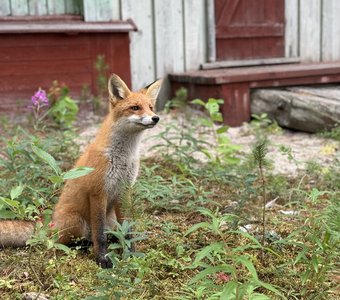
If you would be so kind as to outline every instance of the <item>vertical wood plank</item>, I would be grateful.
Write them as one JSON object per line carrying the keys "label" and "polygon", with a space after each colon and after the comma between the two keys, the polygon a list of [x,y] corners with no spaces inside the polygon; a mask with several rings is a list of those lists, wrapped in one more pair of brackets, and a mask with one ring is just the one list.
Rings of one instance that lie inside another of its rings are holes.
{"label": "vertical wood plank", "polygon": [[90,22],[97,21],[96,16],[97,16],[96,9],[96,2],[98,1],[90,0],[85,0],[83,1],[84,9],[84,18],[85,22]]}
{"label": "vertical wood plank", "polygon": [[304,61],[319,61],[321,54],[321,0],[300,0],[300,38],[299,44],[300,46],[300,55]]}
{"label": "vertical wood plank", "polygon": [[156,53],[156,77],[162,77],[171,72],[179,72],[184,71],[184,44],[183,37],[184,31],[182,9],[182,0],[171,0],[171,2],[163,0],[154,1],[155,29]]}
{"label": "vertical wood plank", "polygon": [[[154,3],[154,18],[156,49],[156,78],[166,78],[167,73],[178,72],[183,72],[185,68],[184,59],[185,59],[184,52],[184,29],[182,0],[171,0],[171,2],[167,0],[156,0]],[[165,100],[170,96],[171,92],[170,82],[165,79],[159,98],[163,100],[158,102],[158,109],[162,109],[165,104]]]}
{"label": "vertical wood plank", "polygon": [[124,0],[114,0],[116,1],[112,1],[113,5],[113,7],[112,16],[113,20],[118,20],[122,19],[122,7]]}
{"label": "vertical wood plank", "polygon": [[299,0],[285,0],[285,16],[286,20],[285,25],[285,57],[295,57],[299,56],[299,21],[298,23],[299,17]]}
{"label": "vertical wood plank", "polygon": [[184,38],[185,60],[185,70],[194,70],[199,68],[199,66],[202,62],[206,62],[207,48],[206,49],[207,41],[206,27],[207,25],[206,21],[207,19],[205,5],[205,0],[183,0],[184,8]]}
{"label": "vertical wood plank", "polygon": [[84,17],[85,21],[89,21],[87,22],[94,21],[92,22],[99,21],[111,21],[116,19],[116,20],[120,18],[120,1],[118,0],[84,0],[83,3]]}
{"label": "vertical wood plank", "polygon": [[68,14],[73,14],[77,15],[82,14],[83,10],[83,1],[81,0],[64,0],[65,2],[65,13]]}
{"label": "vertical wood plank", "polygon": [[111,21],[113,18],[113,1],[107,0],[102,0],[98,3],[97,16],[97,20],[100,21]]}
{"label": "vertical wood plank", "polygon": [[321,56],[323,61],[331,61],[340,60],[340,20],[339,16],[340,8],[340,1],[336,0],[323,0],[322,13],[322,52]]}
{"label": "vertical wood plank", "polygon": [[65,0],[65,13],[68,14],[72,14],[74,11],[74,1],[72,0]]}
{"label": "vertical wood plank", "polygon": [[3,0],[1,1],[0,2],[0,16],[9,16],[11,13],[10,4],[10,0]]}
{"label": "vertical wood plank", "polygon": [[54,15],[65,14],[66,12],[65,1],[59,1],[51,0],[47,0],[48,14],[50,15]]}
{"label": "vertical wood plank", "polygon": [[73,0],[74,4],[73,9],[73,13],[71,14],[82,15],[83,13],[83,0]]}
{"label": "vertical wood plank", "polygon": [[29,15],[35,15],[39,16],[43,15],[47,15],[47,4],[46,0],[28,0],[29,11]]}
{"label": "vertical wood plank", "polygon": [[130,33],[131,72],[132,84],[132,89],[137,90],[147,85],[156,79],[155,68],[155,44],[153,22],[154,15],[153,14],[153,0],[124,0],[121,7],[122,19],[125,20],[131,18],[135,23],[139,31]]}
{"label": "vertical wood plank", "polygon": [[11,0],[11,15],[16,16],[21,16],[28,15],[29,11],[28,4],[27,0]]}

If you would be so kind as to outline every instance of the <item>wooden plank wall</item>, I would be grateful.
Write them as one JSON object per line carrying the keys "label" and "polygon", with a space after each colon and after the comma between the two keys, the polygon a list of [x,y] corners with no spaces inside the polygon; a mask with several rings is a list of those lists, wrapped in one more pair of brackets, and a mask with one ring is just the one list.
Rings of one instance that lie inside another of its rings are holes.
{"label": "wooden plank wall", "polygon": [[47,15],[70,14],[83,15],[83,0],[0,0],[0,16],[12,16]]}
{"label": "wooden plank wall", "polygon": [[285,4],[286,16],[285,53],[286,57],[293,57],[300,56],[302,61],[310,62],[327,61],[340,61],[340,17],[339,19],[340,4],[340,0],[286,0]]}
{"label": "wooden plank wall", "polygon": [[[84,14],[84,21],[107,21],[121,19],[133,19],[139,30],[130,34],[132,86],[135,90],[158,78],[162,77],[171,72],[179,72],[198,68],[200,64],[207,61],[206,11],[205,0],[57,0],[0,0],[0,16],[44,15],[55,14]],[[286,16],[285,53],[286,57],[293,57],[300,56],[303,61],[331,61],[340,60],[340,19],[338,15],[340,8],[340,0],[286,0],[285,4]]]}
{"label": "wooden plank wall", "polygon": [[[163,77],[172,72],[180,72],[188,70],[198,69],[200,64],[207,61],[207,57],[206,44],[207,40],[206,29],[206,19],[205,0],[120,0],[121,14],[122,20],[133,19],[139,31],[130,33],[131,42],[130,49],[131,53],[132,87],[135,89],[142,87],[156,79]],[[165,85],[165,95],[169,86]]]}

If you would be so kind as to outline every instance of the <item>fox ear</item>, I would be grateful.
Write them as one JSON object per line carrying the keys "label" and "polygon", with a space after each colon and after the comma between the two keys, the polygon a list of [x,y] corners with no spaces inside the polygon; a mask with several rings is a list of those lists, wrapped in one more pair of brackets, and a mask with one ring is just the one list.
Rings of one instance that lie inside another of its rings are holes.
{"label": "fox ear", "polygon": [[108,88],[110,99],[110,101],[114,104],[116,101],[121,100],[127,98],[127,97],[131,92],[127,86],[124,82],[118,75],[114,74],[112,74],[108,82]]}
{"label": "fox ear", "polygon": [[161,79],[156,81],[144,88],[144,90],[146,90],[145,94],[149,97],[150,97],[153,102],[155,103],[157,99],[157,97],[161,88],[163,80]]}

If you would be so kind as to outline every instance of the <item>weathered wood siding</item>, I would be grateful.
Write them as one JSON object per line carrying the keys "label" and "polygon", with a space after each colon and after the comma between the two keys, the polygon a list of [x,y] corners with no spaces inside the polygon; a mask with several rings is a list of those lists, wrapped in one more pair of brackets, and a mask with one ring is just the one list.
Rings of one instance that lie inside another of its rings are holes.
{"label": "weathered wood siding", "polygon": [[[50,15],[59,14],[78,14],[83,15],[85,21],[89,22],[133,19],[139,30],[130,34],[132,88],[136,89],[150,82],[171,72],[178,72],[197,69],[201,63],[207,62],[207,21],[206,0],[0,0],[0,16]],[[338,15],[340,8],[340,0],[285,0],[285,14],[286,18],[285,33],[285,57],[301,57],[301,61],[333,61],[340,60],[340,19]]]}
{"label": "weathered wood siding", "polygon": [[158,78],[163,77],[172,72],[180,72],[194,69],[198,69],[200,64],[207,61],[206,40],[207,42],[206,29],[206,19],[205,0],[125,0],[120,2],[121,14],[122,20],[131,19],[136,23],[138,31],[130,34],[131,42],[130,48],[131,54],[132,82],[133,88],[139,88],[149,83]]}
{"label": "weathered wood siding", "polygon": [[47,15],[72,14],[83,15],[83,0],[0,0],[0,16],[25,16],[36,15],[40,16]]}
{"label": "weathered wood siding", "polygon": [[142,87],[159,78],[163,77],[172,72],[180,72],[194,69],[198,69],[200,64],[207,61],[207,52],[206,17],[205,0],[84,0],[84,17],[85,21],[108,21],[114,19],[120,19],[124,20],[131,19],[136,25],[139,31],[130,33],[130,41],[132,88],[137,89]]}
{"label": "weathered wood siding", "polygon": [[340,0],[286,0],[285,7],[286,23],[285,46],[285,51],[286,57],[293,57],[300,56],[302,61],[312,61],[316,62],[321,61],[335,61],[340,60],[340,20],[339,16],[340,8]]}

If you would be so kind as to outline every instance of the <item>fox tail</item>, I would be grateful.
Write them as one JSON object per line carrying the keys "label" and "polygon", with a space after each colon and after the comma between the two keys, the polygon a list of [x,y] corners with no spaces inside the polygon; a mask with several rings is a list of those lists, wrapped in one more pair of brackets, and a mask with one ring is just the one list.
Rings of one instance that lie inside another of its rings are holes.
{"label": "fox tail", "polygon": [[34,222],[27,221],[11,220],[2,220],[0,223],[0,248],[15,247],[22,247],[26,245],[26,241],[33,235],[35,226]]}

